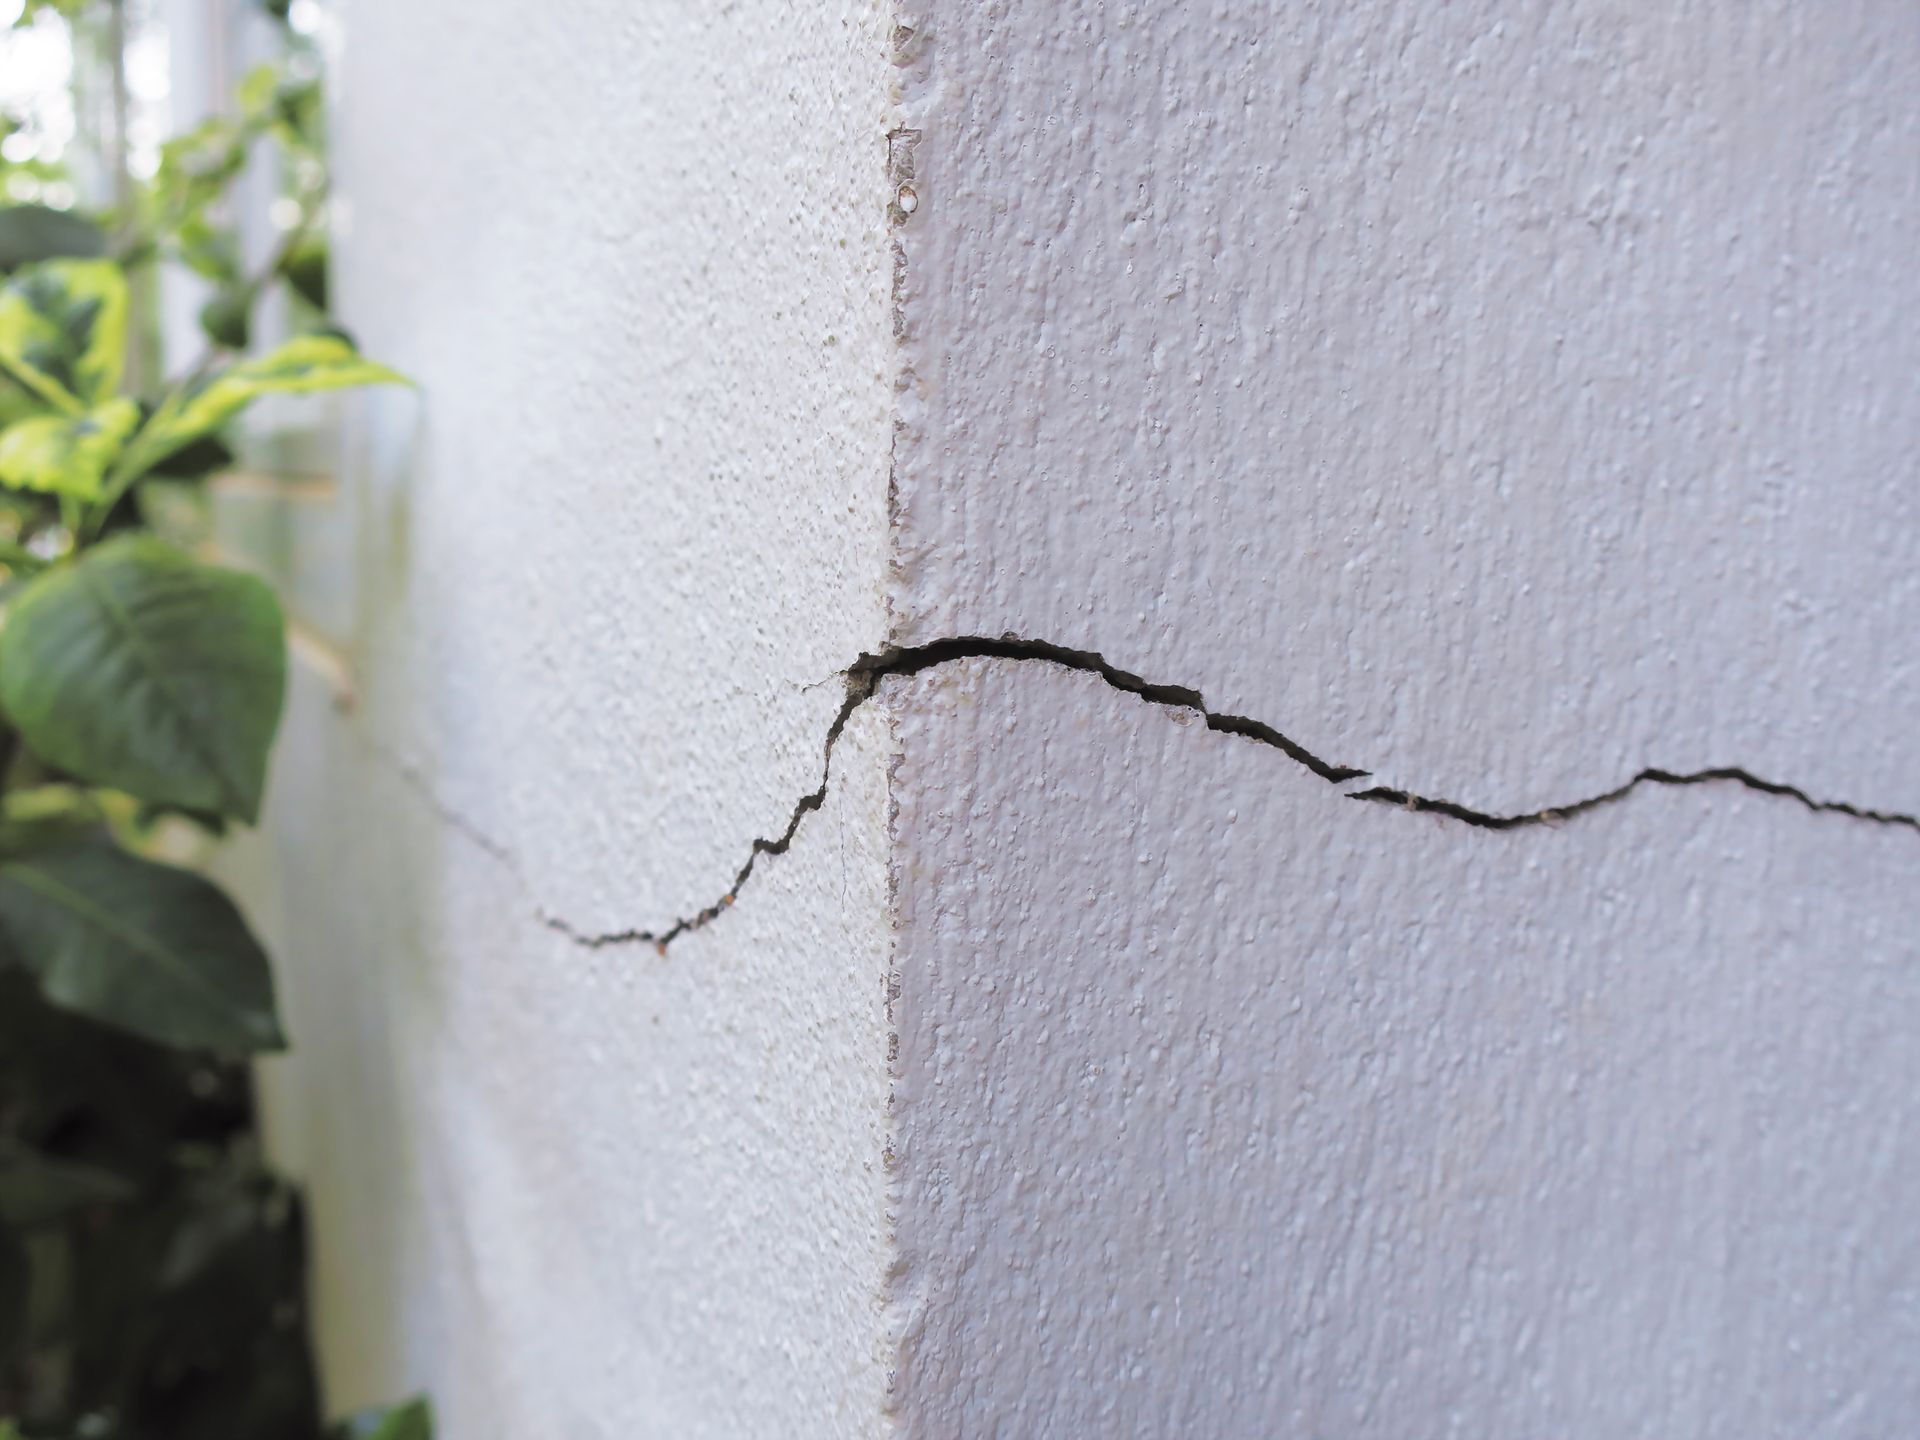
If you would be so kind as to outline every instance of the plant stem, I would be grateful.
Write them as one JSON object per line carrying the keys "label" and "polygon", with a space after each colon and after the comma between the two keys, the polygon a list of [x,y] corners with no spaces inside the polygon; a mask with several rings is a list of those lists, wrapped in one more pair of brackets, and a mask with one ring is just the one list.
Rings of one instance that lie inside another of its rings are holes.
{"label": "plant stem", "polygon": [[49,562],[15,541],[0,541],[0,563],[19,574],[30,575],[46,568]]}
{"label": "plant stem", "polygon": [[[137,239],[136,188],[131,166],[131,140],[132,101],[126,66],[128,39],[126,0],[110,0],[106,21],[106,55],[111,82],[112,123],[109,150],[113,206],[119,233],[117,249],[124,253]],[[149,332],[146,287],[134,284],[129,290],[129,343],[126,360],[126,387],[138,395],[145,385],[148,358],[143,341]]]}

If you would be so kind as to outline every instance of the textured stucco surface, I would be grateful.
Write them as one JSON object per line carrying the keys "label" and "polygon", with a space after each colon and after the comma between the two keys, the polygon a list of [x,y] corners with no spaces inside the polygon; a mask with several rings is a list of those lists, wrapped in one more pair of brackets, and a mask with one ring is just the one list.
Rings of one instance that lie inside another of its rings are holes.
{"label": "textured stucco surface", "polygon": [[1906,1215],[1919,1188],[1919,836],[1728,786],[1646,790],[1563,825],[1502,834],[1350,800],[1279,753],[1047,663],[969,660],[886,681],[841,737],[826,804],[720,920],[659,954],[564,936],[663,928],[722,894],[754,837],[778,834],[817,778],[840,667],[881,642],[1011,632],[1100,653],[1400,786],[1491,810],[1528,810],[1604,791],[1641,766],[1739,765],[1826,798],[1919,811],[1916,526],[1920,25],[1911,6],[1318,5],[898,4],[579,5],[532,22],[504,7],[349,0],[336,86],[343,319],[424,388],[349,403],[339,496],[283,524],[228,518],[354,675],[359,708],[340,716],[317,671],[297,686],[264,837],[229,858],[282,958],[297,1057],[268,1073],[276,1148],[312,1178],[324,1362],[338,1403],[431,1387],[451,1435],[1882,1436],[1920,1407],[1920,1236]]}
{"label": "textured stucco surface", "polygon": [[1044,1436],[1872,1437],[1906,1433],[1920,1400],[1920,1230],[1912,1223],[1920,1154],[1910,1101],[1920,1080],[1920,835],[1802,811],[1742,790],[1646,791],[1556,831],[1494,833],[1346,799],[1275,752],[1052,667],[977,661],[921,675],[891,697],[901,726],[896,1129],[900,1405],[904,1434]]}
{"label": "textured stucco surface", "polygon": [[[352,667],[360,705],[342,716],[312,673],[294,693],[263,840],[232,860],[280,958],[296,1056],[268,1073],[274,1143],[311,1185],[324,1376],[335,1407],[430,1389],[448,1436],[869,1436],[882,1408],[885,881],[884,746],[877,712],[861,717],[836,756],[840,784],[800,852],[757,883],[753,906],[660,956],[643,943],[587,950],[542,924],[555,916],[580,933],[659,927],[718,898],[756,835],[775,832],[817,775],[837,669],[883,627],[888,363],[884,181],[885,28],[877,6],[581,4],[532,16],[516,7],[350,0],[340,11],[334,98],[339,314],[367,350],[419,379],[419,395],[385,391],[345,406],[339,495],[290,518],[268,563],[291,581],[293,607]],[[264,546],[273,526],[237,526]]]}
{"label": "textured stucco surface", "polygon": [[1270,719],[1323,755],[1375,770],[1384,782],[1498,811],[1528,811],[1604,789],[1643,766],[1742,765],[1828,796],[1920,812],[1920,766],[1900,764],[1920,686],[1911,634],[1920,596],[1911,538],[1920,524],[1920,327],[1911,228],[1920,203],[1920,8],[1907,4],[1510,4],[1473,0],[1259,6],[929,0],[910,9],[901,124],[915,130],[916,211],[904,230],[908,434],[899,456],[899,634],[1015,631],[1101,651],[1128,669],[1202,688],[1217,706]]}
{"label": "textured stucco surface", "polygon": [[[932,0],[907,14],[899,84],[916,204],[898,233],[903,370],[896,476],[894,635],[1015,632],[1086,650],[1274,725],[1327,760],[1489,811],[1528,811],[1605,791],[1641,767],[1735,765],[1864,806],[1920,810],[1915,746],[1920,292],[1911,239],[1920,209],[1920,12],[1908,5],[1025,5]],[[902,750],[896,775],[895,1410],[907,1435],[1876,1436],[1904,1430],[1920,1401],[1920,1155],[1911,1104],[1920,1052],[1919,837],[1728,786],[1646,790],[1558,827],[1498,833],[1348,800],[1280,755],[1042,663],[934,669],[888,691]]]}

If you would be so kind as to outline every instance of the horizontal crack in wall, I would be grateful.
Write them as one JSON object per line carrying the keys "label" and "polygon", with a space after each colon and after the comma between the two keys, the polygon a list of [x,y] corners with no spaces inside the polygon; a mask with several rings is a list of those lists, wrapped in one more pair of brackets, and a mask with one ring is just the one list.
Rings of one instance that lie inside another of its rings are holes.
{"label": "horizontal crack in wall", "polygon": [[[638,928],[598,933],[583,932],[559,917],[541,912],[540,923],[586,949],[645,943],[663,953],[677,938],[707,925],[733,905],[761,859],[788,851],[805,817],[823,806],[831,783],[833,753],[852,715],[873,696],[881,680],[891,676],[906,677],[973,657],[1049,663],[1096,676],[1115,689],[1160,706],[1195,711],[1212,731],[1239,736],[1279,751],[1321,779],[1336,785],[1365,778],[1368,772],[1322,759],[1263,721],[1209,709],[1198,689],[1152,682],[1115,666],[1096,653],[1018,637],[960,636],[861,655],[844,673],[846,695],[826,734],[820,785],[798,800],[779,836],[757,838],[726,892],[713,904],[658,931]],[[1738,767],[1719,767],[1684,773],[1648,767],[1611,791],[1523,814],[1497,815],[1451,801],[1383,786],[1348,793],[1347,798],[1443,817],[1482,829],[1509,830],[1555,824],[1622,799],[1643,785],[1689,786],[1712,783],[1734,783],[1768,795],[1793,798],[1811,811],[1844,815],[1862,821],[1920,831],[1920,817],[1816,799],[1795,786],[1767,780]]]}

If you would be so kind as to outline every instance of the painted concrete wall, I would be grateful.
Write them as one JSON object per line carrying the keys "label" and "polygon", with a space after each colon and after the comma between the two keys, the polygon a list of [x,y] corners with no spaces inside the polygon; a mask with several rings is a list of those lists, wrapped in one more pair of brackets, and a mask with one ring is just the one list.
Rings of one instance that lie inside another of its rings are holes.
{"label": "painted concrete wall", "polygon": [[905,396],[897,457],[897,638],[1012,632],[1075,648],[1273,726],[1322,760],[1375,773],[1335,787],[1274,749],[1049,665],[988,659],[889,682],[903,756],[894,778],[899,1052],[894,1127],[902,1432],[909,1435],[1872,1436],[1906,1432],[1920,1408],[1920,1131],[1920,830],[1825,813],[1733,783],[1640,790],[1558,824],[1499,832],[1343,795],[1383,786],[1506,816],[1607,793],[1642,769],[1733,767],[1856,807],[1918,811],[1920,282],[1920,11],[1909,5],[1149,5],[926,0],[901,48],[916,206],[901,231]]}
{"label": "painted concrete wall", "polygon": [[[340,285],[347,324],[424,388],[351,404],[332,498],[228,514],[234,545],[287,578],[310,630],[263,838],[230,859],[282,957],[297,1057],[268,1074],[276,1147],[311,1178],[326,1378],[338,1403],[432,1387],[452,1435],[1883,1436],[1920,1409],[1920,1142],[1911,1107],[1920,1067],[1920,769],[1913,752],[1920,287],[1908,256],[1920,211],[1920,18],[1907,6],[1359,5],[588,3],[555,11],[349,0],[339,30]],[[722,906],[758,836],[785,844]]]}
{"label": "painted concrete wall", "polygon": [[887,743],[878,711],[860,716],[837,755],[838,788],[799,851],[762,878],[752,904],[662,956],[644,941],[590,946],[601,933],[658,928],[721,897],[751,836],[774,833],[817,774],[839,669],[883,624],[889,378],[884,170],[885,36],[879,11],[861,4],[475,6],[450,0],[353,0],[340,8],[334,98],[339,313],[366,349],[419,379],[421,395],[377,394],[346,407],[338,493],[278,522],[230,514],[229,527],[292,581],[295,611],[350,667],[358,706],[336,712],[321,663],[297,683],[272,785],[266,843],[233,858],[280,960],[296,1056],[268,1075],[275,1146],[308,1180],[318,1241],[318,1309],[327,1391],[337,1407],[429,1389],[449,1437],[873,1435],[890,1364],[883,1346]]}

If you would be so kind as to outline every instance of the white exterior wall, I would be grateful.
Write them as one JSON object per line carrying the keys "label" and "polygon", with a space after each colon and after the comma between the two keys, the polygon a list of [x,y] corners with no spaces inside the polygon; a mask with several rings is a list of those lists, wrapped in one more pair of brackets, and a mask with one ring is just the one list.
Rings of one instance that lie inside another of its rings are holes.
{"label": "white exterior wall", "polygon": [[1049,665],[990,660],[923,674],[896,689],[898,1290],[902,1428],[910,1435],[1873,1436],[1905,1432],[1920,1409],[1920,1133],[1920,830],[1809,810],[1734,784],[1648,788],[1555,825],[1500,832],[1342,796],[1378,784],[1505,816],[1607,793],[1643,768],[1739,767],[1821,799],[1910,814],[1920,808],[1915,624],[1920,618],[1920,284],[1910,240],[1920,209],[1920,14],[1912,5],[1052,5],[927,0],[904,56],[917,205],[904,231],[905,431],[896,453],[898,637],[1014,632],[1075,648],[1271,724],[1321,759],[1375,773],[1337,789],[1272,750]]}
{"label": "white exterior wall", "polygon": [[[1920,829],[1724,782],[1647,786],[1558,822],[1502,830],[1349,796],[1378,785],[1496,817],[1575,805],[1652,768],[1730,768],[1854,810],[1917,813],[1920,310],[1920,13],[1903,4],[1294,6],[679,3],[524,9],[352,0],[336,97],[343,319],[424,388],[351,406],[342,486],[271,558],[354,672],[359,708],[340,716],[316,673],[297,686],[267,836],[233,860],[282,956],[297,1056],[270,1074],[276,1142],[313,1186],[324,1362],[339,1403],[431,1386],[452,1436],[581,1435],[1885,1436],[1920,1412],[1920,1133]],[[756,836],[779,837],[818,780],[846,666],[862,653],[1013,633],[1188,691],[1371,778],[1330,785],[1275,748],[1042,658],[958,659],[882,679],[837,740],[827,798],[722,916],[659,953],[645,939],[724,895]]]}
{"label": "white exterior wall", "polygon": [[307,1178],[318,1242],[318,1317],[328,1399],[337,1408],[429,1389],[447,1436],[871,1436],[883,1403],[886,844],[883,717],[863,713],[836,756],[837,789],[800,850],[761,877],[749,905],[662,955],[644,942],[591,948],[568,936],[656,927],[720,898],[753,835],[778,833],[798,793],[815,786],[839,668],[883,625],[889,371],[884,173],[885,36],[878,11],[860,4],[474,6],[452,0],[355,0],[341,7],[334,101],[339,313],[364,347],[422,384],[350,402],[339,497],[292,519],[293,606],[350,664],[360,703],[341,716],[316,672],[297,683],[271,789],[271,847],[235,858],[280,961],[295,1057],[269,1072],[275,1147]]}

